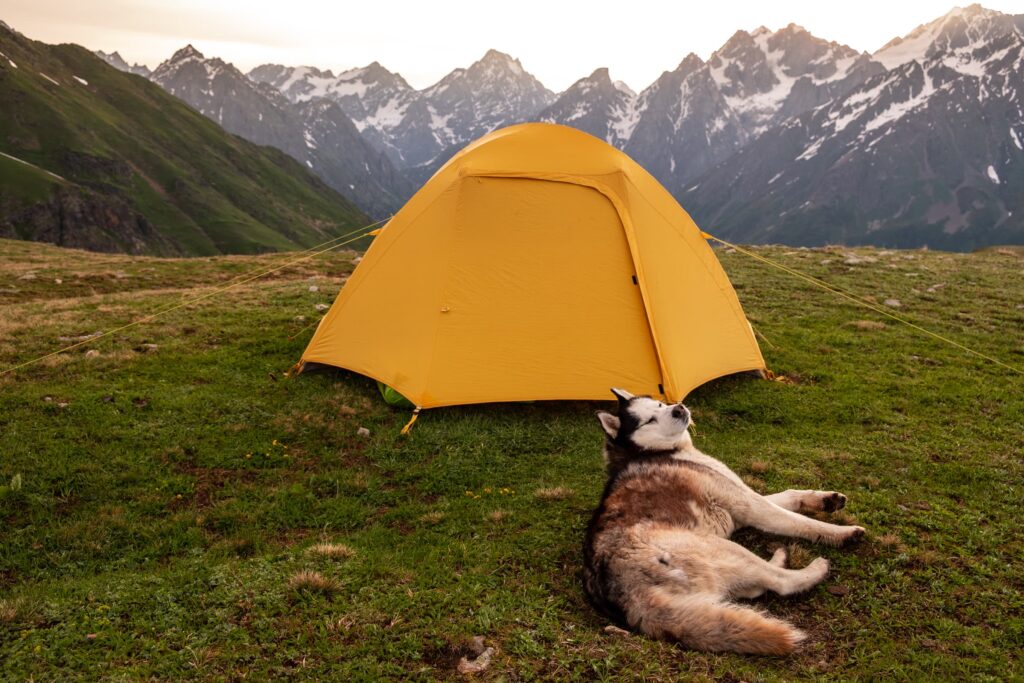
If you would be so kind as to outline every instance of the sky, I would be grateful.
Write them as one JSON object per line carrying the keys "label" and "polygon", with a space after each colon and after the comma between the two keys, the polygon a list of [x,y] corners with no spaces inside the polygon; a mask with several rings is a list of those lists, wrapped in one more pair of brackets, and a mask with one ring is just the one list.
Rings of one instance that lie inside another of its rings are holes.
{"label": "sky", "polygon": [[[955,0],[863,0],[835,3],[824,0],[719,0],[711,2],[636,0],[604,1],[526,0],[498,3],[475,0],[320,2],[307,0],[3,0],[0,18],[31,38],[49,43],[74,42],[94,50],[119,51],[126,60],[154,66],[189,42],[209,57],[218,56],[246,71],[264,62],[315,66],[339,71],[378,61],[390,70],[400,72],[414,88],[428,87],[455,68],[469,66],[491,48],[509,53],[551,90],[560,91],[600,67],[609,67],[613,80],[621,80],[639,92],[666,70],[673,70],[690,51],[705,59],[738,29],[752,30],[762,25],[774,30],[795,22],[817,36],[870,52],[951,10]],[[1024,0],[989,0],[984,7],[1013,14],[1024,13]]]}

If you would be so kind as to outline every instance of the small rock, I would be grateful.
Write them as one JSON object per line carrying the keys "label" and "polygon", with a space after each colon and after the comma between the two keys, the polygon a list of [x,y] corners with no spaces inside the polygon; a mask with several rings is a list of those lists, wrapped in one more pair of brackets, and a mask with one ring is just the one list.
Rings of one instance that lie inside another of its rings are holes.
{"label": "small rock", "polygon": [[94,633],[90,633],[86,635],[86,639],[91,641],[96,639],[98,634]]}
{"label": "small rock", "polygon": [[62,284],[62,279],[60,278],[55,278],[54,281],[55,284]]}
{"label": "small rock", "polygon": [[827,592],[833,595],[838,596],[842,596],[846,595],[851,591],[848,587],[844,585],[837,584],[835,585],[831,585],[826,588]]}
{"label": "small rock", "polygon": [[302,315],[298,315],[293,319],[297,322],[303,322],[306,320],[306,316]]}
{"label": "small rock", "polygon": [[929,287],[925,290],[930,293],[933,293],[940,289],[945,287],[945,283],[938,283]]}
{"label": "small rock", "polygon": [[317,285],[310,285],[308,289],[309,292],[313,292],[314,293],[319,291],[319,289]]}
{"label": "small rock", "polygon": [[887,306],[895,308],[900,308],[902,305],[901,301],[897,299],[886,299],[883,303]]}
{"label": "small rock", "polygon": [[19,277],[18,279],[23,281],[34,280],[37,278],[36,274],[32,271],[28,271]]}
{"label": "small rock", "polygon": [[821,266],[822,265],[827,265],[831,263],[832,263],[833,260],[831,259],[824,259],[820,261]]}
{"label": "small rock", "polygon": [[54,399],[50,396],[44,396],[43,398],[44,402],[52,402],[53,400]]}
{"label": "small rock", "polygon": [[461,658],[456,669],[461,673],[466,674],[473,674],[482,672],[489,668],[494,651],[493,647],[487,647],[476,659],[470,660],[465,657]]}
{"label": "small rock", "polygon": [[57,403],[58,408],[62,408],[60,409],[66,408],[69,406],[69,402],[63,401],[61,401]]}
{"label": "small rock", "polygon": [[99,351],[95,349],[90,349],[85,353],[85,357],[88,358],[95,358],[100,356],[100,351]]}
{"label": "small rock", "polygon": [[330,305],[322,303],[319,303],[315,305],[315,310],[319,311],[323,311],[328,309]]}
{"label": "small rock", "polygon": [[612,624],[608,624],[604,629],[604,632],[609,635],[620,637],[626,637],[630,636],[630,632]]}
{"label": "small rock", "polygon": [[357,431],[357,435],[365,438],[370,436],[370,430],[364,427],[360,427]]}

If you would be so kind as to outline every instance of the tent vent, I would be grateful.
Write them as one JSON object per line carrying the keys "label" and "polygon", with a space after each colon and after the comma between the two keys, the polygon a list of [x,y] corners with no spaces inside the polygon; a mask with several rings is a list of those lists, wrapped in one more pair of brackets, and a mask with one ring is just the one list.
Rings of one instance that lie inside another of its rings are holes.
{"label": "tent vent", "polygon": [[632,281],[634,285],[638,285],[638,280],[636,275],[633,275],[632,277]]}
{"label": "tent vent", "polygon": [[658,385],[658,389],[660,394],[664,395],[664,391],[663,386],[660,382]]}

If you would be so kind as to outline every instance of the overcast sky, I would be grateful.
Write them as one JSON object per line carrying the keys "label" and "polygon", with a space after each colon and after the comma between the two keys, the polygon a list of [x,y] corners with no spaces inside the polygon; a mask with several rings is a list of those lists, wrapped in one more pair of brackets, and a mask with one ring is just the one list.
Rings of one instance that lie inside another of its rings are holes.
{"label": "overcast sky", "polygon": [[[652,82],[664,71],[674,69],[690,51],[705,59],[738,29],[752,30],[763,24],[773,30],[794,22],[820,37],[869,52],[952,9],[952,0],[864,0],[836,3],[821,0],[719,0],[708,3],[642,0],[568,2],[564,0],[464,1],[400,1],[320,2],[295,0],[3,0],[0,18],[30,37],[47,43],[74,42],[95,50],[118,51],[130,62],[140,61],[152,67],[189,42],[208,56],[219,56],[247,71],[260,63],[309,64],[338,71],[376,61],[401,74],[417,89],[434,83],[454,68],[468,66],[492,47],[513,55],[551,90],[560,91],[598,67],[610,67],[611,76],[638,91]],[[989,0],[984,6],[1008,13],[1024,13],[1024,0]]]}

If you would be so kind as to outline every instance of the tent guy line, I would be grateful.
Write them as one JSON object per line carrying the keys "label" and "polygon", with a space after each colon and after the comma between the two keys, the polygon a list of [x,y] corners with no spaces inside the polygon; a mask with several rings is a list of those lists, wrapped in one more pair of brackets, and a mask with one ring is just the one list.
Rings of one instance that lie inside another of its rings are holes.
{"label": "tent guy line", "polygon": [[733,249],[742,254],[767,264],[804,280],[908,326],[915,330],[923,333],[1018,374],[1024,375],[1024,370],[1008,364],[998,359],[978,351],[961,343],[916,324],[884,309],[838,286],[806,274],[750,251],[740,246],[724,240],[702,231],[702,235],[705,239],[712,240]]}
{"label": "tent guy line", "polygon": [[[236,277],[227,284],[219,287],[210,292],[196,296],[158,310],[141,318],[38,357],[0,371],[1,377],[49,358],[99,340],[135,326],[150,322],[162,315],[216,295],[283,269],[377,233],[380,229],[371,229],[389,220],[388,218],[379,220],[300,252],[301,256],[278,266],[258,272],[254,270]],[[327,247],[324,246],[343,238],[350,238]],[[353,234],[361,231],[366,231],[354,236]]]}

